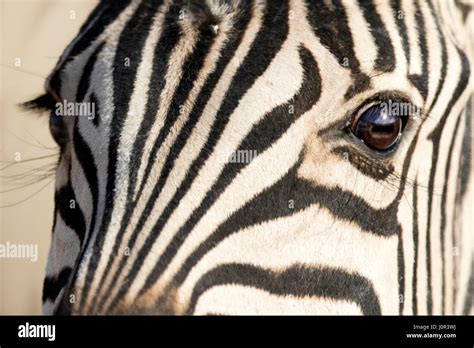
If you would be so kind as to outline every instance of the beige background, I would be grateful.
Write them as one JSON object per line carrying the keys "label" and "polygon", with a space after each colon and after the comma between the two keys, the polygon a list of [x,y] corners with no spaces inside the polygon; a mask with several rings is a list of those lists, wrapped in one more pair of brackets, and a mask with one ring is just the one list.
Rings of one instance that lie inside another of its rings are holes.
{"label": "beige background", "polygon": [[[56,63],[64,48],[76,35],[80,26],[97,3],[97,0],[31,0],[27,1],[11,0],[0,0],[0,208],[0,245],[8,242],[18,244],[38,244],[38,261],[32,262],[28,259],[0,258],[0,314],[40,314],[42,286],[50,238],[53,216],[53,194],[54,190],[51,173],[47,168],[54,169],[58,151],[48,132],[48,115],[39,116],[33,113],[24,113],[17,105],[42,93],[45,78]],[[24,161],[41,156],[50,156],[42,160]],[[23,186],[44,177],[41,181],[27,187]],[[19,155],[21,161],[14,162]]]}

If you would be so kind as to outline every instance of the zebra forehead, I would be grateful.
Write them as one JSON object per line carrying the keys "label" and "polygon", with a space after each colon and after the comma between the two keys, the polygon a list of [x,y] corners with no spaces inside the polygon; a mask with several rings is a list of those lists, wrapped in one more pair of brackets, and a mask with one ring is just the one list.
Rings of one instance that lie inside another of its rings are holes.
{"label": "zebra forehead", "polygon": [[[57,64],[45,82],[45,90],[60,99],[62,85],[67,83],[71,74],[82,72],[82,67],[89,57],[91,47],[117,39],[135,10],[141,6],[143,8],[133,28],[127,28],[134,31],[137,36],[144,36],[149,34],[150,28],[147,24],[153,18],[163,15],[165,19],[159,25],[163,28],[170,25],[177,31],[210,30],[216,34],[222,28],[228,27],[232,18],[236,17],[241,13],[241,9],[249,4],[245,4],[239,0],[211,0],[207,1],[191,0],[132,0],[116,1],[102,0],[83,25],[75,39],[70,43],[63,53]],[[77,65],[77,69],[66,69],[71,65]],[[112,50],[109,55],[114,55]]]}
{"label": "zebra forehead", "polygon": [[[431,3],[422,6],[417,3],[408,8],[395,1],[390,3],[374,2],[360,2],[358,5],[337,0],[318,2],[309,1],[301,2],[290,1],[288,6],[271,6],[264,1],[216,0],[201,1],[197,0],[160,0],[139,2],[134,0],[117,2],[103,1],[91,15],[81,29],[78,35],[68,47],[47,80],[45,88],[58,99],[71,99],[75,97],[64,91],[64,85],[78,84],[84,67],[97,46],[105,43],[104,55],[114,55],[114,50],[107,46],[122,37],[124,28],[134,32],[129,45],[140,37],[146,37],[155,25],[160,25],[162,32],[169,25],[177,35],[188,32],[205,33],[216,35],[222,30],[229,37],[244,29],[237,26],[239,16],[249,16],[257,12],[257,7],[266,14],[275,17],[274,21],[260,23],[260,25],[272,25],[278,16],[285,15],[289,21],[296,16],[290,31],[295,32],[302,30],[299,25],[307,20],[316,37],[327,50],[329,54],[334,55],[339,65],[350,72],[354,77],[354,83],[346,92],[347,99],[370,88],[370,76],[385,74],[393,71],[397,65],[404,68],[409,76],[409,68],[418,72],[414,81],[422,90],[427,83],[428,75],[434,73],[421,63],[426,60],[428,45],[432,45],[438,39],[436,35],[425,35],[427,23],[423,22],[423,13],[434,15],[435,8]],[[386,22],[389,17],[393,19],[401,34],[400,38],[405,57],[399,57],[395,47],[394,34],[387,29]],[[126,62],[115,60],[114,65],[129,64],[139,64],[135,59],[139,56],[137,52],[129,52],[123,56]],[[415,36],[409,40],[406,32],[407,28],[401,19],[409,17],[417,27],[414,32]],[[368,39],[358,31],[370,34],[374,42],[364,42],[364,50],[357,49],[357,41]],[[130,27],[131,15],[141,5],[144,9]],[[121,85],[121,88],[130,88],[131,80]],[[267,40],[273,40],[272,31],[268,31]],[[419,48],[413,49],[414,45],[411,40],[419,42]],[[448,42],[460,35],[445,37]],[[289,35],[287,40],[299,40],[293,35]],[[161,21],[154,21],[160,14],[164,16]],[[439,25],[450,22],[447,17]],[[127,50],[127,44],[120,48]],[[281,29],[274,27],[274,32]],[[371,59],[374,63],[368,64]]]}

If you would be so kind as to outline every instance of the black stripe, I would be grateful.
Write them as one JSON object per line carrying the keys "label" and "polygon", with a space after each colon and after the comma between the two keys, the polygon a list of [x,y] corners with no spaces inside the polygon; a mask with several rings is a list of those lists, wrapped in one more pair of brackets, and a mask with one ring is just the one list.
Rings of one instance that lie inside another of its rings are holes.
{"label": "black stripe", "polygon": [[466,105],[465,110],[465,128],[463,138],[463,143],[461,152],[460,171],[459,169],[460,177],[460,185],[459,189],[463,197],[468,192],[467,188],[472,169],[472,111],[473,109],[474,93],[469,99]]}
{"label": "black stripe", "polygon": [[82,102],[90,86],[90,79],[92,71],[97,60],[97,58],[103,48],[105,43],[101,43],[94,51],[89,58],[85,66],[80,79],[77,90],[76,95],[76,102]]}
{"label": "black stripe", "polygon": [[368,76],[361,72],[360,65],[354,50],[354,43],[352,37],[352,31],[349,26],[348,17],[344,7],[339,0],[334,0],[329,3],[317,1],[307,1],[308,19],[316,35],[321,42],[337,59],[340,65],[351,70],[351,75],[354,81],[353,85],[348,89],[345,95],[346,99],[350,98],[354,95],[363,91],[370,87],[370,80]]}
{"label": "black stripe", "polygon": [[359,5],[361,8],[365,18],[369,25],[371,33],[374,39],[374,42],[377,48],[377,57],[375,61],[375,69],[385,72],[390,72],[394,70],[396,61],[394,50],[391,39],[385,25],[376,9],[375,3],[363,0],[359,0]]}
{"label": "black stripe", "polygon": [[[148,219],[155,202],[168,175],[172,168],[174,162],[178,157],[185,145],[190,133],[202,115],[203,110],[211,96],[224,70],[234,56],[235,52],[240,45],[247,27],[251,18],[251,12],[253,3],[245,1],[239,9],[240,15],[234,26],[231,34],[225,46],[221,51],[220,57],[213,72],[207,79],[195,103],[188,119],[170,150],[157,183],[150,194],[150,198],[145,206],[137,224],[128,241],[131,250],[134,246],[137,238],[144,223]],[[111,283],[107,289],[106,294],[110,295],[111,290],[117,281],[120,273],[116,272],[113,276]],[[123,269],[126,259],[121,259],[119,269]]]}
{"label": "black stripe", "polygon": [[[112,119],[110,125],[110,136],[108,154],[109,159],[107,172],[108,174],[106,188],[105,208],[101,229],[106,232],[111,220],[115,199],[114,190],[115,192],[116,169],[121,131],[128,111],[129,103],[132,92],[137,70],[142,56],[142,49],[149,33],[150,27],[153,21],[153,15],[163,1],[147,1],[140,4],[135,12],[123,29],[120,35],[114,59],[113,69],[113,84],[114,92],[113,101],[114,109]],[[88,269],[81,299],[80,308],[83,308],[85,299],[88,297],[91,283],[95,273],[100,256],[100,253],[91,256],[90,264]],[[105,237],[103,234],[99,234],[95,246],[98,250],[102,249]],[[129,59],[130,65],[124,63]]]}
{"label": "black stripe", "polygon": [[[399,34],[402,40],[402,45],[406,58],[408,64],[407,68],[409,67],[410,59],[410,47],[408,39],[408,30],[405,21],[406,16],[404,11],[401,5],[401,0],[391,0],[390,2],[395,15],[395,22],[397,25]],[[398,17],[401,15],[401,18]]]}
{"label": "black stripe", "polygon": [[457,248],[457,253],[453,253],[453,263],[454,267],[453,274],[453,283],[454,285],[452,303],[453,308],[456,308],[456,304],[458,291],[458,285],[459,271],[461,267],[461,259],[458,255],[462,255],[463,244],[458,242],[462,240],[462,236],[457,234],[462,234],[464,228],[466,228],[462,223],[463,210],[462,207],[464,197],[467,192],[467,185],[471,174],[472,138],[472,104],[474,96],[471,96],[465,108],[465,127],[463,136],[463,140],[461,152],[460,151],[461,157],[459,163],[458,175],[456,187],[455,203],[453,207],[452,236],[453,244]]}
{"label": "black stripe", "polygon": [[232,284],[245,286],[264,290],[272,294],[284,296],[291,295],[298,297],[312,296],[356,303],[364,315],[381,315],[381,309],[377,295],[370,280],[356,273],[351,273],[337,268],[315,267],[310,267],[303,265],[294,265],[281,272],[277,272],[247,264],[238,264],[232,263],[219,266],[213,269],[201,277],[194,288],[187,314],[192,314],[201,295],[213,287]]}
{"label": "black stripe", "polygon": [[429,6],[431,14],[434,19],[439,39],[440,37],[441,51],[441,69],[439,81],[432,103],[429,108],[428,113],[430,113],[436,104],[437,102],[446,78],[447,73],[448,59],[445,39],[444,38],[444,33],[442,32],[438,17],[435,12],[433,5],[431,1],[426,1]]}
{"label": "black stripe", "polygon": [[94,111],[95,109],[94,117],[92,120],[93,125],[96,127],[98,127],[100,123],[100,110],[98,102],[96,97],[94,93],[92,93],[90,97],[90,102],[93,106],[94,104]]}
{"label": "black stripe", "polygon": [[[69,179],[66,185],[62,187],[55,192],[55,201],[56,209],[59,214],[66,225],[72,229],[75,233],[80,241],[82,246],[86,231],[86,226],[85,219],[80,206],[76,198],[75,193],[70,180],[71,174],[70,175],[71,167],[69,167]],[[71,207],[71,203],[73,203],[73,207]]]}
{"label": "black stripe", "polygon": [[[320,96],[321,87],[321,83],[318,66],[310,52],[302,46],[299,50],[302,67],[303,65],[304,73],[302,84],[297,94],[286,103],[278,106],[268,113],[261,121],[256,124],[244,140],[238,145],[238,150],[250,149],[255,151],[259,154],[265,151],[283,135],[294,122],[298,120],[300,116],[306,113],[316,103]],[[162,272],[173,258],[184,241],[195,226],[225,190],[232,182],[237,175],[249,163],[229,163],[225,167],[213,186],[208,191],[197,209],[192,212],[190,217],[179,231],[174,236],[152,271],[140,293],[144,293],[148,288],[152,286]],[[294,113],[289,115],[288,111],[291,104],[294,108]]]}
{"label": "black stripe", "polygon": [[98,193],[99,187],[97,173],[97,168],[94,157],[90,148],[80,133],[78,127],[77,123],[74,132],[74,151],[86,177],[87,183],[91,193],[92,201],[92,214],[90,226],[89,230],[88,235],[90,235],[94,227],[96,217],[98,200]]}
{"label": "black stripe", "polygon": [[471,310],[473,309],[474,303],[474,258],[471,262],[470,276],[468,282],[468,286],[463,308],[462,314],[465,315],[469,315]]}
{"label": "black stripe", "polygon": [[428,314],[432,315],[432,295],[431,272],[431,238],[430,234],[432,219],[433,200],[434,190],[434,182],[437,170],[437,164],[439,160],[439,152],[442,133],[448,117],[451,113],[453,107],[458,100],[465,89],[469,80],[470,72],[470,64],[464,52],[456,47],[461,61],[461,70],[458,83],[456,87],[441,119],[433,131],[429,134],[428,139],[432,141],[433,145],[433,153],[428,188],[429,195],[428,200],[428,215],[426,239],[427,270],[428,292],[427,302],[428,308]]}
{"label": "black stripe", "polygon": [[428,78],[429,78],[427,65],[429,58],[427,46],[426,32],[423,14],[421,12],[419,1],[417,0],[415,3],[415,23],[417,30],[418,34],[418,38],[413,38],[419,46],[420,50],[420,59],[422,63],[422,69],[421,74],[411,75],[409,77],[410,80],[419,91],[425,100],[428,93]]}
{"label": "black stripe", "polygon": [[43,285],[42,301],[50,300],[54,302],[57,297],[66,284],[71,273],[71,267],[64,267],[61,271],[57,276],[53,277],[45,277]]}
{"label": "black stripe", "polygon": [[[403,314],[404,305],[405,301],[405,266],[403,238],[403,234],[399,232],[398,239],[397,255],[398,259],[398,286],[399,290],[398,295],[399,293],[399,315]],[[402,296],[401,298],[400,300],[400,296]]]}
{"label": "black stripe", "polygon": [[[120,1],[107,2],[105,1],[101,2],[91,14],[81,28],[80,32],[85,34],[75,42],[68,56],[60,66],[56,68],[55,74],[51,77],[49,84],[53,91],[59,92],[61,88],[61,74],[66,65],[91,45],[91,43],[95,41],[108,25],[112,23],[129,4],[131,0],[124,0]],[[85,29],[93,21],[94,21],[93,25],[84,33]]]}
{"label": "black stripe", "polygon": [[463,24],[465,24],[468,17],[471,12],[474,11],[474,4],[471,3],[469,4],[459,0],[454,2],[455,5],[461,13],[462,15],[462,20]]}
{"label": "black stripe", "polygon": [[412,217],[413,221],[413,232],[414,254],[413,268],[412,291],[412,306],[413,314],[416,315],[418,314],[418,307],[417,284],[417,280],[418,274],[417,269],[418,265],[419,245],[419,235],[418,212],[418,184],[416,180],[413,186],[413,202],[412,207],[413,213]]}
{"label": "black stripe", "polygon": [[441,214],[440,231],[441,253],[441,273],[442,281],[441,290],[442,298],[441,296],[442,304],[442,315],[446,314],[446,281],[447,275],[445,271],[445,253],[446,233],[447,223],[446,219],[447,203],[447,193],[449,181],[449,177],[451,170],[451,161],[455,143],[459,129],[462,113],[458,117],[455,126],[448,152],[448,156],[444,176],[444,182],[443,189],[441,197],[441,209],[440,216]]}

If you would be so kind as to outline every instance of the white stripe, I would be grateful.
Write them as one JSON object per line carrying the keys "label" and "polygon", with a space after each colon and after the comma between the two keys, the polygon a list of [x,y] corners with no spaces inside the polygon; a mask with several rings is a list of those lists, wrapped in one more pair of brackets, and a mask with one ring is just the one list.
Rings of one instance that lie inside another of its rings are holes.
{"label": "white stripe", "polygon": [[[316,205],[288,217],[276,219],[243,229],[229,236],[211,250],[194,266],[183,284],[178,290],[178,296],[185,304],[190,298],[192,289],[200,278],[211,269],[227,263],[238,263],[249,264],[277,271],[281,271],[295,264],[303,264],[309,266],[326,266],[332,268],[339,268],[347,272],[356,272],[370,280],[373,284],[375,291],[379,298],[382,314],[398,314],[397,243],[397,236],[387,238],[377,236],[361,231],[355,224],[337,220],[334,216]],[[150,290],[149,295],[157,293]]]}
{"label": "white stripe", "polygon": [[289,295],[285,296],[278,296],[259,289],[237,285],[222,285],[211,288],[201,295],[195,309],[194,314],[198,315],[213,314],[240,315],[244,314],[251,315],[306,315],[310,314],[325,315],[358,315],[362,314],[358,305],[346,301],[306,296],[302,297],[298,297]]}

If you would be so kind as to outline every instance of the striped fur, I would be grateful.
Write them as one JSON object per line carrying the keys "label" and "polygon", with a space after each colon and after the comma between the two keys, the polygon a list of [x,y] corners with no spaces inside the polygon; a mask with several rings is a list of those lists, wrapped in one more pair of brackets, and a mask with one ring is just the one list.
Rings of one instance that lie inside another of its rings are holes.
{"label": "striped fur", "polygon": [[[56,213],[43,297],[45,314],[139,313],[144,314],[436,314],[467,313],[472,309],[473,271],[472,192],[472,38],[465,29],[473,18],[462,5],[441,1],[305,1],[171,0],[115,1],[102,1],[64,53],[48,80],[45,89],[58,100],[94,102],[97,115],[93,121],[80,117],[66,119],[69,141],[62,148],[56,176]],[[353,112],[371,98],[382,93],[399,93],[424,110],[421,120],[409,119],[398,150],[392,156],[379,156],[342,130]],[[232,163],[224,160],[234,150],[253,150],[258,155],[249,163]]]}

